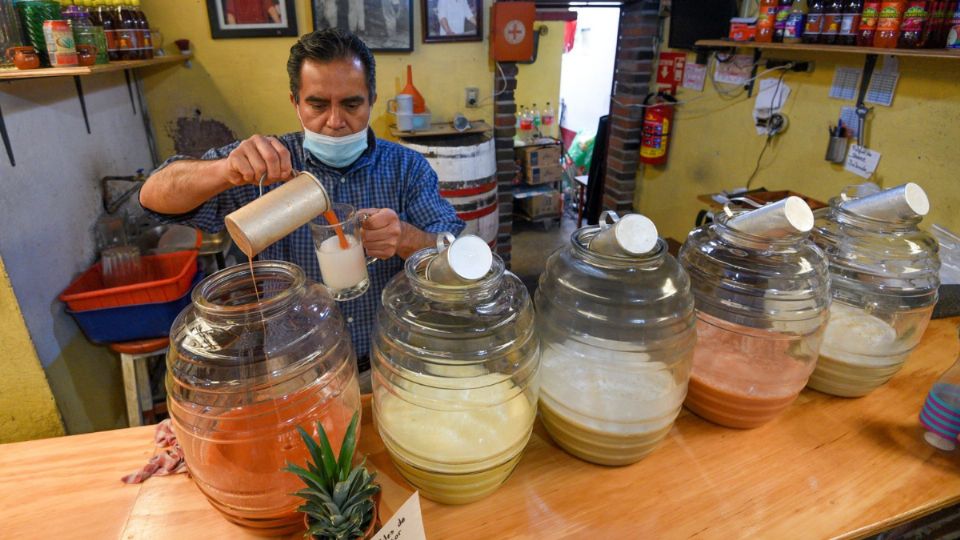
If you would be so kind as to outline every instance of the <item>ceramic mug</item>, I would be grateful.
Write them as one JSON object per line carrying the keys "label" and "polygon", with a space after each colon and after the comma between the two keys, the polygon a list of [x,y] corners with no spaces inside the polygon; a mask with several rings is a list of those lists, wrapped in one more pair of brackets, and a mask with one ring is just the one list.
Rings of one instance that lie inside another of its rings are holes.
{"label": "ceramic mug", "polygon": [[96,46],[88,44],[79,44],[75,46],[78,56],[78,61],[80,66],[90,66],[95,64],[98,50]]}
{"label": "ceramic mug", "polygon": [[19,46],[7,48],[5,55],[8,60],[12,58],[13,63],[17,68],[22,70],[35,69],[40,67],[40,59],[34,47],[30,46]]}
{"label": "ceramic mug", "polygon": [[398,94],[395,99],[388,100],[387,105],[387,112],[394,114],[413,114],[413,96],[409,94]]}

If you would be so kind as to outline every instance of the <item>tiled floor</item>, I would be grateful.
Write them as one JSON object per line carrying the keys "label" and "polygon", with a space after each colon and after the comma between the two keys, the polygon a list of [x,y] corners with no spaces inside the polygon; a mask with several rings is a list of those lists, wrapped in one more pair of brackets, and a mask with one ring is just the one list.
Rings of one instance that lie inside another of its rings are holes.
{"label": "tiled floor", "polygon": [[576,231],[575,218],[565,213],[559,226],[555,222],[545,229],[543,225],[536,223],[532,224],[519,219],[514,220],[511,257],[512,264],[511,269],[526,285],[532,295],[535,291],[538,280],[545,267],[546,260],[555,250],[566,245],[572,232]]}

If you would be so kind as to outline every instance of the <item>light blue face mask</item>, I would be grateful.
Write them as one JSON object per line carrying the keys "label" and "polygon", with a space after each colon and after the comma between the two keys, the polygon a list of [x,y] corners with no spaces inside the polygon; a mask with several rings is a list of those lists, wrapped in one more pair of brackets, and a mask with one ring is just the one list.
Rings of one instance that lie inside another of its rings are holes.
{"label": "light blue face mask", "polygon": [[304,149],[326,165],[336,168],[344,168],[355,162],[366,149],[368,145],[367,127],[356,133],[340,137],[333,137],[314,132],[304,127]]}

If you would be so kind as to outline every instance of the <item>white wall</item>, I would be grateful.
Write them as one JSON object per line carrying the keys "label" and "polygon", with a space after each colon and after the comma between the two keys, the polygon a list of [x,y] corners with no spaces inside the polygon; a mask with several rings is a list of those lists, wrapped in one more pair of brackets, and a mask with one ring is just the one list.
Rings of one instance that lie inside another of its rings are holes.
{"label": "white wall", "polygon": [[0,83],[0,105],[15,154],[16,166],[11,166],[5,153],[0,153],[0,252],[43,367],[49,367],[79,331],[56,298],[75,276],[94,262],[96,256],[92,228],[101,211],[100,177],[110,175],[129,175],[139,168],[151,168],[151,161],[141,116],[134,115],[122,72],[82,77],[92,134],[86,133],[73,78],[47,78]]}
{"label": "white wall", "polygon": [[595,131],[600,117],[608,113],[616,50],[619,20],[619,8],[572,8],[578,13],[577,30],[573,49],[562,57],[560,96],[567,106],[562,126],[575,132],[582,130]]}

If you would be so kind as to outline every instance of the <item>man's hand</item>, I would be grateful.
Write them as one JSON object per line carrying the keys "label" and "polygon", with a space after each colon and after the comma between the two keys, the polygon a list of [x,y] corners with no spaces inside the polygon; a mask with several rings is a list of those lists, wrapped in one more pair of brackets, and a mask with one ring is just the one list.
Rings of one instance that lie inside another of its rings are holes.
{"label": "man's hand", "polygon": [[262,176],[266,174],[264,185],[290,179],[293,172],[291,157],[288,151],[276,138],[259,135],[255,135],[243,141],[221,162],[223,169],[224,178],[233,185],[257,184]]}
{"label": "man's hand", "polygon": [[388,208],[376,209],[368,208],[359,210],[358,214],[365,214],[369,216],[362,222],[364,247],[368,255],[382,259],[388,259],[397,254],[402,229],[400,220],[396,212]]}

